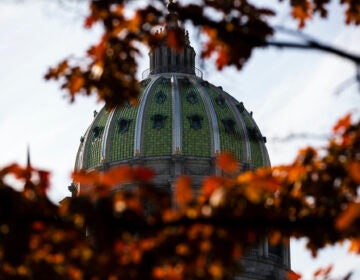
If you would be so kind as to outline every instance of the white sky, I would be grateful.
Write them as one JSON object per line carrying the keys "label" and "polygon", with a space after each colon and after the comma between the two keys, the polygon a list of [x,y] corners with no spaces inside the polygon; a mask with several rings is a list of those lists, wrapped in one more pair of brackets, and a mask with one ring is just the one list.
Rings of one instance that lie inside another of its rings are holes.
{"label": "white sky", "polygon": [[[52,171],[52,187],[50,194],[53,201],[58,201],[69,194],[67,187],[70,182],[69,175],[73,168],[77,149],[82,135],[91,121],[93,109],[99,110],[103,104],[97,103],[95,98],[83,98],[71,105],[59,89],[59,84],[52,82],[45,82],[43,77],[48,67],[70,55],[81,56],[90,45],[98,39],[97,32],[85,31],[82,26],[81,8],[76,12],[69,12],[59,7],[55,2],[36,0],[29,1],[1,0],[0,5],[0,57],[1,61],[0,74],[0,130],[1,134],[0,149],[0,166],[14,162],[25,164],[27,144],[31,147],[32,162],[34,166]],[[322,146],[324,142],[312,139],[282,142],[274,140],[278,137],[284,137],[292,133],[307,133],[328,134],[334,122],[346,112],[353,111],[359,116],[360,98],[359,85],[353,84],[336,96],[335,91],[343,81],[355,75],[355,66],[345,60],[331,55],[315,52],[270,49],[254,51],[253,57],[240,73],[229,68],[221,72],[214,72],[210,64],[204,71],[204,78],[215,85],[220,86],[244,104],[247,109],[254,112],[254,117],[263,133],[268,139],[268,148],[272,164],[287,163],[293,159],[298,148],[311,144]],[[306,279],[311,279],[311,273],[319,267],[333,263],[337,273],[343,274],[357,268],[357,273],[352,279],[360,279],[360,258],[346,254],[344,248],[332,248],[321,251],[318,258],[315,262],[304,249],[304,240],[292,242],[292,268],[304,274]],[[313,21],[304,31],[341,48],[360,54],[360,27],[344,27],[342,11],[334,4],[329,21]],[[294,22],[285,15],[276,22],[294,27]],[[147,54],[143,55],[143,71],[147,68]],[[281,10],[287,9],[286,5],[281,5]],[[196,48],[196,39],[192,38],[193,44]]]}

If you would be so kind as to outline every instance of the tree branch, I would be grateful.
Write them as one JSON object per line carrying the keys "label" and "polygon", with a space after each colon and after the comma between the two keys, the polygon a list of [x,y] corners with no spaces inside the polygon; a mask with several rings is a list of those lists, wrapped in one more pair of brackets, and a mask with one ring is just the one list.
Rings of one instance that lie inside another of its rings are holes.
{"label": "tree branch", "polygon": [[350,60],[356,64],[357,66],[360,65],[360,56],[355,55],[339,49],[337,48],[332,47],[328,45],[322,44],[318,42],[312,41],[306,41],[306,43],[301,43],[285,41],[276,41],[268,40],[267,42],[266,40],[266,45],[271,46],[282,48],[290,48],[308,50],[317,50],[329,53],[334,54],[343,58]]}

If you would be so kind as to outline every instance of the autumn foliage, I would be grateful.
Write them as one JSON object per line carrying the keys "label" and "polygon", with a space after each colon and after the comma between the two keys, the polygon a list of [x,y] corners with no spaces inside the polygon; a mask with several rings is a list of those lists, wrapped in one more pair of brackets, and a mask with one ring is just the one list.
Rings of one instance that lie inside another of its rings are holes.
{"label": "autumn foliage", "polygon": [[[234,176],[238,165],[228,153],[220,154],[217,159],[218,167],[230,176],[212,176],[205,179],[200,189],[195,194],[189,177],[178,177],[173,193],[164,192],[151,185],[152,172],[142,167],[119,166],[106,172],[75,172],[73,178],[79,183],[91,186],[90,191],[80,192],[79,196],[64,200],[60,206],[53,205],[46,197],[46,190],[49,185],[47,172],[29,167],[22,168],[17,165],[11,165],[0,170],[0,274],[3,279],[41,279],[46,271],[46,279],[136,279],[229,279],[242,269],[237,261],[249,246],[256,244],[263,235],[267,236],[270,244],[287,243],[290,237],[307,237],[309,249],[315,254],[319,248],[346,240],[350,241],[350,251],[360,254],[360,207],[358,195],[360,166],[360,123],[352,123],[348,115],[334,126],[334,134],[325,150],[320,153],[311,148],[302,149],[293,164],[251,171]],[[16,191],[5,184],[10,175],[21,181],[24,187],[21,191]],[[331,271],[331,267],[317,270],[315,276],[328,275]],[[288,279],[300,279],[300,275],[290,271]]]}
{"label": "autumn foliage", "polygon": [[[352,121],[348,114],[334,126],[333,134],[326,148],[319,150],[309,147],[301,150],[292,164],[261,169],[238,174],[241,166],[228,152],[218,154],[216,162],[223,175],[205,178],[200,188],[195,193],[189,177],[178,177],[172,193],[162,191],[151,184],[152,171],[139,166],[135,167],[121,166],[107,171],[75,172],[72,179],[83,186],[78,195],[64,200],[59,206],[51,203],[45,194],[49,186],[49,173],[29,166],[23,168],[15,164],[0,169],[0,279],[229,279],[241,270],[238,259],[263,236],[267,236],[271,245],[288,242],[290,237],[307,237],[307,246],[314,255],[324,246],[350,240],[350,251],[360,254],[360,123]],[[152,1],[150,6],[131,6],[130,1],[92,0],[90,4],[90,13],[84,23],[86,29],[101,23],[104,32],[98,43],[89,48],[83,61],[66,59],[48,71],[45,78],[59,80],[73,101],[78,94],[96,94],[109,108],[129,102],[136,105],[138,90],[136,58],[141,44],[151,48],[164,39],[155,34],[152,27],[163,23],[167,12],[162,1]],[[205,35],[201,54],[203,58],[214,57],[219,69],[231,65],[241,69],[257,47],[270,47],[270,40],[276,31],[268,22],[275,12],[268,8],[259,8],[247,1],[219,1],[203,0],[190,4],[173,3],[172,9],[178,12],[181,20],[190,22]],[[327,16],[328,0],[290,0],[291,13],[301,27],[315,14]],[[360,5],[357,1],[343,0],[347,24],[360,24]],[[223,16],[217,21],[204,12],[203,6],[213,9]],[[316,270],[313,277],[329,277],[332,268]],[[169,45],[176,49],[182,46],[176,35],[170,34]],[[10,187],[14,179],[23,186],[18,192]],[[302,279],[300,274],[289,271],[288,278],[292,280]],[[351,55],[353,61],[359,65],[360,58]]]}
{"label": "autumn foliage", "polygon": [[[140,56],[140,46],[152,48],[164,39],[159,34],[154,27],[163,25],[168,11],[165,6],[165,1],[160,0],[152,1],[146,5],[137,5],[130,1],[108,0],[91,0],[90,5],[90,13],[83,24],[87,28],[91,28],[98,23],[103,29],[103,33],[98,43],[90,47],[82,60],[68,58],[48,70],[45,79],[61,80],[61,87],[67,91],[72,102],[78,94],[92,95],[96,94],[99,100],[105,101],[107,108],[112,108],[117,105],[129,102],[136,105],[139,89],[135,74],[139,71],[136,59]],[[206,58],[214,57],[217,68],[222,69],[226,66],[234,66],[241,70],[256,48],[261,48],[273,46],[280,47],[292,47],[314,49],[330,52],[351,60],[357,64],[360,64],[360,58],[311,41],[304,44],[298,44],[274,41],[273,37],[276,33],[275,28],[270,25],[269,21],[276,13],[273,9],[260,7],[247,0],[227,1],[203,0],[185,4],[180,1],[171,3],[171,9],[179,14],[180,21],[189,22],[203,34],[201,57]],[[300,28],[316,14],[324,18],[327,16],[330,0],[293,0],[280,2],[289,2],[292,16],[298,23]],[[357,1],[345,0],[340,2],[345,8],[346,23],[360,25],[360,5]],[[170,30],[167,36],[168,45],[177,50],[181,49],[183,42],[183,33],[178,30]],[[221,15],[222,19],[213,18],[207,9]]]}

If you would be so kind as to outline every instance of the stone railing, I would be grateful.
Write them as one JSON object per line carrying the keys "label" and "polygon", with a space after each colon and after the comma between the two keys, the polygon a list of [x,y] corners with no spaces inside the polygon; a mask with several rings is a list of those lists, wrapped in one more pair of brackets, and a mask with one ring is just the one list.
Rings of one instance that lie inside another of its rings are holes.
{"label": "stone railing", "polygon": [[[151,70],[150,72],[150,68],[147,69],[142,72],[142,78],[143,80],[147,78],[151,75],[152,75]],[[199,69],[195,67],[195,75],[200,78],[203,79],[203,72]],[[182,73],[186,74],[186,72],[183,72],[180,70],[176,71],[173,71],[177,73]],[[159,72],[158,74],[160,74]]]}

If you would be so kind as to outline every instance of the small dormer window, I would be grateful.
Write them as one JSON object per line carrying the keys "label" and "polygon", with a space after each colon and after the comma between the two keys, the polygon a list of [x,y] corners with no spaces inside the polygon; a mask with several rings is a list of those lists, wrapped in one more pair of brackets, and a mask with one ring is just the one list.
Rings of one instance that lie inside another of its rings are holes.
{"label": "small dormer window", "polygon": [[150,80],[151,79],[145,79],[147,80],[142,80],[140,83],[141,87],[145,87],[149,84]]}
{"label": "small dormer window", "polygon": [[189,79],[185,77],[186,78],[182,78],[181,80],[183,83],[183,84],[187,85],[191,84],[190,83]]}
{"label": "small dormer window", "polygon": [[160,129],[164,127],[165,125],[165,121],[167,118],[168,117],[160,114],[156,114],[152,116],[151,119],[153,122],[153,128],[156,129]]}
{"label": "small dormer window", "polygon": [[260,132],[257,128],[253,127],[247,127],[248,133],[251,139],[254,140],[264,141],[264,139]]}
{"label": "small dormer window", "polygon": [[225,130],[226,133],[230,134],[234,134],[235,132],[235,121],[231,119],[223,119],[222,122],[224,126]]}
{"label": "small dormer window", "polygon": [[197,114],[193,114],[195,115],[191,115],[187,117],[189,121],[190,127],[191,128],[195,129],[196,130],[201,129],[202,127],[202,123],[203,117]]}
{"label": "small dormer window", "polygon": [[201,85],[205,87],[209,87],[209,82],[207,81],[203,81],[202,80]]}
{"label": "small dormer window", "polygon": [[166,84],[168,81],[169,80],[165,78],[161,78],[160,81],[161,84]]}
{"label": "small dormer window", "polygon": [[130,108],[132,106],[129,100],[124,100],[124,106],[128,108]]}
{"label": "small dormer window", "polygon": [[225,100],[222,96],[218,96],[215,100],[216,104],[222,108],[226,107],[225,106]]}
{"label": "small dormer window", "polygon": [[123,119],[123,118],[119,120],[118,121],[118,132],[121,133],[126,133],[129,129],[129,125],[130,127],[131,120],[127,119]]}
{"label": "small dormer window", "polygon": [[161,90],[157,92],[156,95],[156,103],[161,104],[163,104],[165,102],[166,98],[166,96],[162,90]]}
{"label": "small dormer window", "polygon": [[101,127],[97,126],[96,126],[92,129],[93,135],[94,138],[99,138],[101,133]]}
{"label": "small dormer window", "polygon": [[244,106],[243,102],[240,102],[240,103],[235,106],[238,108],[238,109],[240,113],[243,113],[245,109]]}
{"label": "small dormer window", "polygon": [[196,94],[192,91],[191,92],[187,94],[186,98],[189,103],[193,104],[197,103],[197,98]]}

